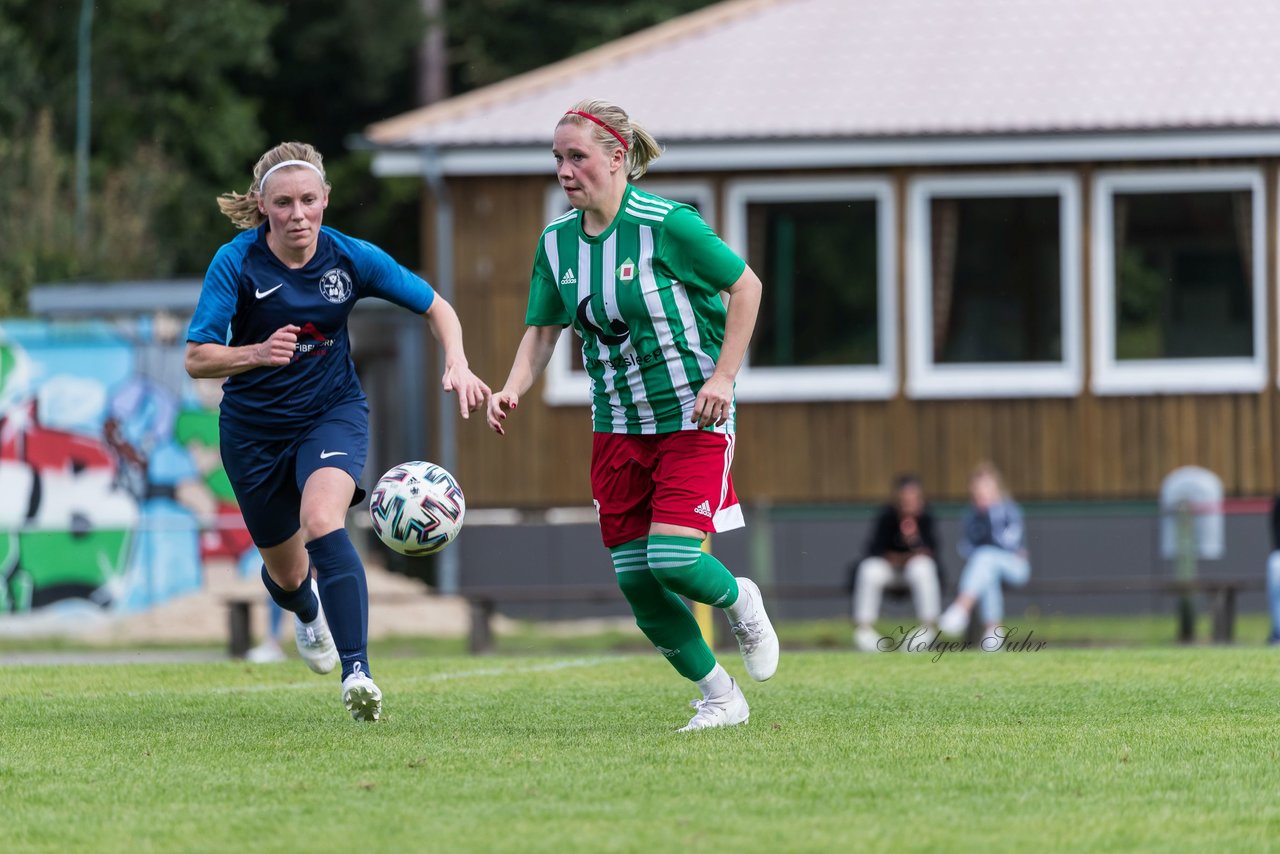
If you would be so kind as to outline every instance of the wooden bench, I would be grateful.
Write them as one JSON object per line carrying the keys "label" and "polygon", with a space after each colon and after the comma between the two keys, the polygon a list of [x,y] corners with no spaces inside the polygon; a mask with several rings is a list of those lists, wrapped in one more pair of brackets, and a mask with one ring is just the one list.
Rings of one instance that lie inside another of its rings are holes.
{"label": "wooden bench", "polygon": [[621,602],[623,598],[620,590],[616,584],[584,585],[500,586],[465,589],[459,592],[468,601],[470,620],[468,639],[468,650],[473,654],[489,652],[493,646],[492,620],[499,602],[514,603],[554,603],[567,602],[584,603]]}
{"label": "wooden bench", "polygon": [[[229,595],[222,599],[228,610],[228,653],[231,658],[244,659],[252,645],[252,612],[255,607],[265,607],[267,599],[265,588],[261,595]],[[370,592],[369,597],[370,604],[382,602],[393,604],[403,603],[404,599],[401,594],[393,592]],[[288,619],[292,625],[293,616],[287,613]]]}
{"label": "wooden bench", "polygon": [[[1024,586],[1007,588],[1008,593],[1031,596],[1069,594],[1080,595],[1114,595],[1140,593],[1162,593],[1180,595],[1206,594],[1210,599],[1213,640],[1218,643],[1234,642],[1237,597],[1239,593],[1265,590],[1265,578],[1261,572],[1255,575],[1203,578],[1184,580],[1152,576],[1108,576],[1032,579]],[[592,584],[588,585],[500,586],[463,589],[460,594],[468,600],[470,613],[469,651],[476,654],[491,651],[493,646],[492,620],[499,603],[594,603],[623,601],[617,585]],[[763,585],[766,596],[786,600],[829,600],[839,602],[841,611],[847,612],[850,593],[846,585],[780,583]],[[1191,625],[1183,621],[1179,628],[1179,638],[1184,642],[1191,641]]]}
{"label": "wooden bench", "polygon": [[[1212,617],[1212,639],[1219,643],[1232,643],[1235,636],[1236,598],[1239,593],[1265,590],[1265,578],[1263,572],[1252,575],[1242,576],[1200,577],[1184,580],[1162,577],[1086,577],[1031,580],[1022,588],[1011,588],[1011,592],[1020,592],[1026,594],[1060,594],[1111,595],[1129,593],[1161,593],[1190,596],[1203,593],[1210,598],[1210,610]],[[1183,642],[1191,642],[1193,626],[1188,622],[1180,620],[1179,639]]]}

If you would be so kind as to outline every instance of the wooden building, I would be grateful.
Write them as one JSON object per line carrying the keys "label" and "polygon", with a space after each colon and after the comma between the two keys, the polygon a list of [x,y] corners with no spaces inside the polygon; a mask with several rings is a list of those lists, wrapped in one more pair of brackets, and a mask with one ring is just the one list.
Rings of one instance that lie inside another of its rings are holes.
{"label": "wooden building", "polygon": [[[707,220],[761,275],[767,292],[752,347],[738,384],[740,442],[734,477],[744,500],[786,504],[877,500],[896,471],[916,470],[938,498],[961,498],[973,463],[992,458],[1022,500],[1152,498],[1170,469],[1194,463],[1219,473],[1229,496],[1274,494],[1280,484],[1276,285],[1277,191],[1280,169],[1280,4],[1263,0],[730,0],[522,76],[372,125],[365,132],[378,174],[423,176],[425,263],[461,311],[474,368],[497,389],[504,379],[520,337],[534,245],[542,226],[565,208],[549,151],[553,127],[564,110],[584,96],[613,99],[667,147],[640,187],[697,205]],[[499,439],[474,420],[457,430],[458,468],[475,506],[588,505],[589,406],[578,355],[563,340],[552,366]]]}

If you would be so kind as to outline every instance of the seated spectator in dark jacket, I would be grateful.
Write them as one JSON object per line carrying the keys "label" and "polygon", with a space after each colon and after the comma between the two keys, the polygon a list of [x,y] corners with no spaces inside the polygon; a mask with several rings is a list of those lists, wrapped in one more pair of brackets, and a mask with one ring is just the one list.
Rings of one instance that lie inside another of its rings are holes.
{"label": "seated spectator in dark jacket", "polygon": [[871,530],[864,557],[858,565],[854,587],[854,641],[858,650],[876,652],[883,637],[874,628],[886,588],[909,588],[923,634],[905,643],[887,645],[905,649],[926,644],[936,636],[936,624],[941,606],[939,572],[935,557],[939,546],[933,518],[927,507],[920,480],[913,475],[902,475],[895,480],[893,501],[882,509]]}

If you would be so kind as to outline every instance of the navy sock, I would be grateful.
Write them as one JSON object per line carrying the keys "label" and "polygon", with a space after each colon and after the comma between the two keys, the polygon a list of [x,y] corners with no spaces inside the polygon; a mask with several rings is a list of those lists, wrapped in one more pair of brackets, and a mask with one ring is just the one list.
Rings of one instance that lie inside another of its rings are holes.
{"label": "navy sock", "polygon": [[345,529],[341,528],[306,543],[306,548],[316,569],[320,597],[332,636],[342,663],[342,675],[344,679],[356,669],[357,663],[364,674],[369,675],[367,648],[368,594],[364,567]]}
{"label": "navy sock", "polygon": [[269,575],[264,564],[261,571],[261,577],[268,592],[273,601],[282,609],[296,614],[304,622],[310,622],[318,616],[319,603],[308,580],[304,580],[303,584],[297,589],[293,591],[287,591],[280,587]]}

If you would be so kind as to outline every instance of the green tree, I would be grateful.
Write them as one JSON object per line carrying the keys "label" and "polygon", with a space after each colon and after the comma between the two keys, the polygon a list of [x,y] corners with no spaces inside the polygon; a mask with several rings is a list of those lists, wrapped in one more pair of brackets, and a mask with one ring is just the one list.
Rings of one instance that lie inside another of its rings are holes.
{"label": "green tree", "polygon": [[[212,4],[174,0],[118,0],[97,4],[92,31],[91,204],[88,242],[75,239],[72,152],[76,135],[77,33],[81,4],[75,0],[0,0],[0,313],[22,309],[29,284],[66,278],[151,277],[201,274],[214,250],[232,236],[214,201],[219,193],[247,188],[253,162],[268,145],[288,138],[312,141],[324,152],[335,193],[328,221],[380,243],[402,260],[417,258],[418,182],[375,180],[369,176],[367,154],[345,150],[345,141],[370,123],[415,107],[417,47],[428,26],[418,3],[404,0],[221,0]],[[709,0],[447,0],[445,10],[451,91],[460,93],[545,64],[707,4]]]}
{"label": "green tree", "polygon": [[[412,179],[378,180],[371,178],[369,154],[348,150],[348,139],[370,123],[415,107],[416,50],[429,26],[417,3],[403,0],[291,0],[277,4],[283,17],[270,36],[273,67],[236,76],[243,91],[252,92],[267,106],[259,117],[269,145],[288,140],[309,141],[324,154],[329,179],[334,188],[325,222],[378,244],[411,267],[419,256],[417,218],[419,183]],[[247,186],[248,170],[242,164],[243,183]]]}
{"label": "green tree", "polygon": [[92,30],[91,208],[88,241],[75,239],[70,155],[76,135],[77,31],[81,3],[34,0],[0,0],[0,205],[6,225],[0,238],[1,273],[9,310],[22,307],[30,283],[75,277],[152,277],[203,269],[213,249],[226,237],[213,198],[229,186],[245,156],[263,146],[256,101],[243,95],[229,82],[232,70],[269,66],[268,36],[280,13],[259,0],[223,0],[216,4],[190,4],[167,0],[118,0],[97,10]]}
{"label": "green tree", "polygon": [[452,92],[459,93],[552,63],[636,31],[712,4],[718,0],[629,0],[623,4],[613,0],[447,0],[446,19]]}
{"label": "green tree", "polygon": [[106,279],[136,277],[164,267],[168,253],[161,232],[155,227],[157,214],[173,181],[174,167],[154,146],[140,145],[129,167],[106,170],[91,198],[87,213],[88,239],[81,241],[75,233],[73,166],[69,155],[55,144],[51,114],[47,110],[38,114],[28,137],[0,142],[0,316],[25,312],[28,287],[37,282],[83,278]]}
{"label": "green tree", "polygon": [[7,141],[15,130],[30,119],[31,105],[38,103],[41,96],[41,79],[36,67],[36,57],[33,42],[12,17],[12,11],[20,0],[0,0],[0,142]]}
{"label": "green tree", "polygon": [[[431,23],[423,17],[419,3],[405,0],[291,0],[278,4],[284,16],[269,40],[275,63],[269,70],[240,75],[241,86],[269,106],[260,117],[270,143],[298,138],[315,143],[324,153],[334,193],[325,221],[378,243],[406,263],[418,257],[420,183],[413,179],[371,179],[367,154],[345,150],[346,141],[369,124],[416,107],[417,48]],[[623,5],[611,0],[445,0],[445,19],[451,92],[457,94],[540,66],[705,5],[713,0],[634,0]]]}

